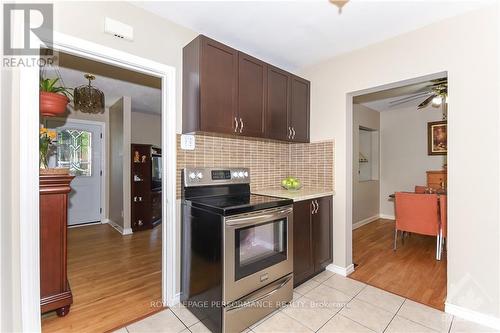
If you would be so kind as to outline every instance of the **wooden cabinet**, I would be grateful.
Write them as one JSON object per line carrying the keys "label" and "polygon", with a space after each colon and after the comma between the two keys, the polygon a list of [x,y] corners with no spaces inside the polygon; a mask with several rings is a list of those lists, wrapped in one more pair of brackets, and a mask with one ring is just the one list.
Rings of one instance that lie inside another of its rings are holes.
{"label": "wooden cabinet", "polygon": [[310,83],[306,80],[289,73],[204,36],[200,35],[183,48],[183,133],[207,132],[266,138],[294,142],[309,142],[309,121]]}
{"label": "wooden cabinet", "polygon": [[431,188],[434,190],[439,190],[446,189],[447,179],[447,170],[438,170],[436,171],[428,171],[426,172],[427,176],[427,187]]}
{"label": "wooden cabinet", "polygon": [[246,54],[239,52],[238,79],[238,106],[237,121],[239,120],[238,134],[254,137],[265,137],[265,125],[267,77],[267,64]]}
{"label": "wooden cabinet", "polygon": [[290,137],[290,141],[295,142],[309,142],[310,138],[309,132],[310,124],[309,126],[310,104],[310,82],[297,76],[292,75],[290,81],[291,86],[290,99],[289,118],[288,124],[292,131],[292,136]]}
{"label": "wooden cabinet", "polygon": [[[152,173],[153,167],[153,158],[161,158],[161,149],[152,145],[138,144],[132,144],[131,149],[132,153],[131,170],[131,227],[134,232],[153,228],[161,222],[162,212],[161,197],[162,199],[161,181],[154,177]],[[158,181],[161,184],[157,185]]]}
{"label": "wooden cabinet", "polygon": [[41,314],[55,309],[58,316],[65,316],[69,311],[73,301],[71,291],[67,277],[67,222],[68,196],[71,190],[70,183],[74,177],[69,175],[62,175],[53,174],[49,175],[40,175],[40,276]]}
{"label": "wooden cabinet", "polygon": [[316,199],[294,202],[294,285],[300,284],[321,271],[332,262],[332,197],[329,196]]}
{"label": "wooden cabinet", "polygon": [[183,48],[183,132],[210,132],[230,134],[236,131],[235,119],[237,115],[238,51],[204,36],[200,35]]}

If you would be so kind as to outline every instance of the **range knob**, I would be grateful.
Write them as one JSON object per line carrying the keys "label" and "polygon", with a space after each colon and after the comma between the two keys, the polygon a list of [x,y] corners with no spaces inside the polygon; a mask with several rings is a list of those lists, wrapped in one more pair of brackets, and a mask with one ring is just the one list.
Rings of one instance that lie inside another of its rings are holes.
{"label": "range knob", "polygon": [[244,173],[244,177],[248,177],[249,175],[249,174],[246,170]]}
{"label": "range knob", "polygon": [[196,174],[193,172],[192,171],[189,175],[189,178],[193,180],[196,178]]}
{"label": "range knob", "polygon": [[238,174],[239,178],[243,178],[244,176],[244,175],[243,171],[239,171]]}
{"label": "range knob", "polygon": [[198,179],[202,179],[203,177],[203,176],[202,172],[198,172],[196,176]]}
{"label": "range knob", "polygon": [[239,176],[238,171],[237,173],[236,171],[232,173],[232,177],[234,178],[238,178]]}

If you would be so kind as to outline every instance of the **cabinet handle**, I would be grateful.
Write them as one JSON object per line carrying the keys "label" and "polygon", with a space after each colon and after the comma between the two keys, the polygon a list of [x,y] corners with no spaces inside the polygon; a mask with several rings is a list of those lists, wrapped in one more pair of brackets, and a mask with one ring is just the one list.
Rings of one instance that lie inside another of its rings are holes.
{"label": "cabinet handle", "polygon": [[244,125],[243,120],[242,122],[242,118],[240,118],[240,121],[241,127],[239,132],[242,133]]}
{"label": "cabinet handle", "polygon": [[291,127],[293,135],[292,133],[292,141],[295,137],[296,133],[294,127]]}
{"label": "cabinet handle", "polygon": [[310,202],[312,203],[312,205],[313,209],[312,207],[312,213],[310,214],[314,215],[316,210],[316,205],[314,200]]}
{"label": "cabinet handle", "polygon": [[289,133],[288,134],[288,139],[291,139],[292,131],[291,132],[291,128],[289,125],[288,130]]}
{"label": "cabinet handle", "polygon": [[318,213],[320,205],[319,204],[317,200],[315,200],[316,202],[316,212],[314,213]]}
{"label": "cabinet handle", "polygon": [[235,127],[234,132],[237,133],[238,131],[238,121],[237,117],[234,117],[235,123]]}

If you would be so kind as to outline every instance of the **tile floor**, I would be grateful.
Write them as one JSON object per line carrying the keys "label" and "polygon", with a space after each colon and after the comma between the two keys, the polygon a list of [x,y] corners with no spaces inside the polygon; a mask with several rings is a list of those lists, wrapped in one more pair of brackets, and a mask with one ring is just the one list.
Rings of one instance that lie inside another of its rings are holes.
{"label": "tile floor", "polygon": [[[464,333],[495,332],[494,330],[471,323],[418,303],[364,284],[360,282],[325,271],[295,289],[293,302],[285,307],[276,311],[250,327],[244,332],[264,333],[277,332],[362,333],[385,332],[389,333],[406,332],[430,333],[435,332]],[[116,331],[116,333],[128,333],[179,332],[186,333],[209,332],[207,328],[182,305],[178,305]]]}

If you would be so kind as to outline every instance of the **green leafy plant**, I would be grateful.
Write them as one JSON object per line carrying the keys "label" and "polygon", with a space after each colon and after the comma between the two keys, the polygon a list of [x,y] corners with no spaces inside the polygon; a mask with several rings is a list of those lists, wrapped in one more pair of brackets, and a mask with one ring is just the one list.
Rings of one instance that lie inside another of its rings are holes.
{"label": "green leafy plant", "polygon": [[62,86],[56,86],[56,85],[60,78],[56,78],[52,79],[48,78],[45,79],[41,78],[40,81],[40,91],[45,92],[61,94],[69,98],[73,96],[70,90],[71,89],[66,88]]}

